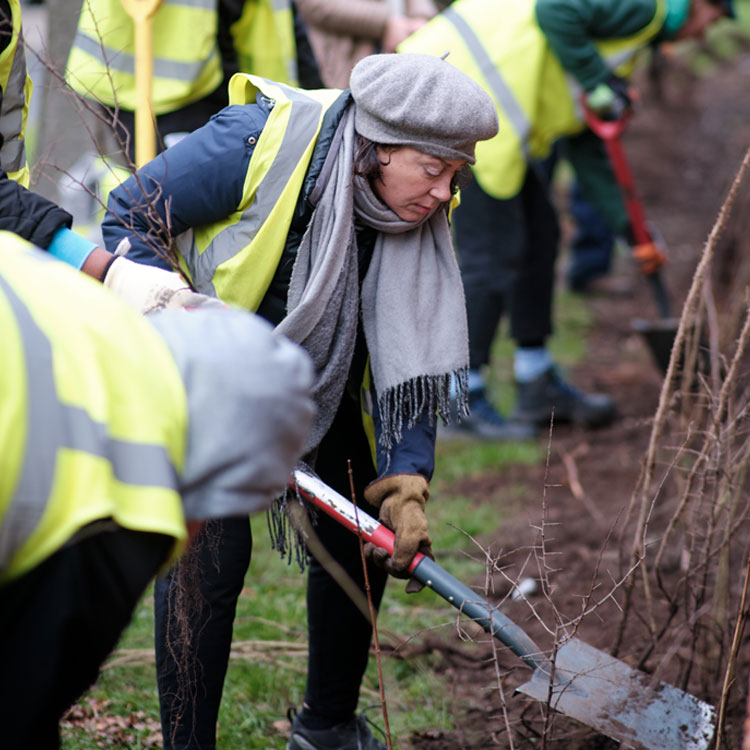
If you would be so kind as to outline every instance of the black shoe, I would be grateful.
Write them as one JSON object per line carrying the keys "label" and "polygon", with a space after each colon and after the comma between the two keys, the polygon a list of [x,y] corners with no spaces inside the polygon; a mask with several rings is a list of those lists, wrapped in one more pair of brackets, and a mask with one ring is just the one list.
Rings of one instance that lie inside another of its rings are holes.
{"label": "black shoe", "polygon": [[512,417],[516,420],[538,425],[548,423],[553,412],[555,421],[568,422],[580,422],[592,427],[600,427],[610,424],[614,419],[616,412],[613,401],[605,394],[585,394],[572,387],[561,378],[554,367],[551,367],[534,380],[526,383],[522,382],[517,383],[518,395],[518,402]]}
{"label": "black shoe", "polygon": [[[506,441],[516,441],[532,439],[536,437],[538,433],[536,426],[532,424],[507,420],[499,413],[487,398],[484,389],[478,389],[468,392],[469,416],[449,428],[454,434],[470,434],[487,440]],[[456,414],[455,407],[451,413]]]}
{"label": "black shoe", "polygon": [[302,723],[298,714],[292,717],[291,739],[287,746],[287,750],[386,750],[386,746],[374,738],[368,725],[370,721],[363,715],[356,716],[348,722],[324,730],[313,730],[306,728]]}

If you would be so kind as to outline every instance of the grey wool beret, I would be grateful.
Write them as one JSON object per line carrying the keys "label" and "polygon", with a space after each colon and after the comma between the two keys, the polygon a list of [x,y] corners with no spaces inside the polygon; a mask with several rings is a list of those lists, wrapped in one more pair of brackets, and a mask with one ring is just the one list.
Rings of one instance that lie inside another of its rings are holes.
{"label": "grey wool beret", "polygon": [[476,141],[492,138],[499,131],[497,114],[490,96],[475,81],[442,58],[424,54],[394,53],[369,55],[358,62],[351,73],[350,88],[355,104],[355,130],[364,137],[379,144],[408,146],[442,158],[466,160],[475,164],[474,149]]}

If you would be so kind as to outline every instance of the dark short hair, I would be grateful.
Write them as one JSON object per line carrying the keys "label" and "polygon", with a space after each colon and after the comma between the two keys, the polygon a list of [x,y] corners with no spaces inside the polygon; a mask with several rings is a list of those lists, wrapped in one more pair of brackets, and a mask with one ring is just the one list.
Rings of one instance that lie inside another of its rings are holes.
{"label": "dark short hair", "polygon": [[[354,161],[354,173],[367,179],[372,183],[381,176],[381,168],[388,163],[381,160],[377,152],[378,148],[391,152],[404,147],[399,145],[378,144],[356,133]],[[451,183],[451,188],[453,195],[471,181],[471,171],[468,164],[464,164],[454,177]]]}

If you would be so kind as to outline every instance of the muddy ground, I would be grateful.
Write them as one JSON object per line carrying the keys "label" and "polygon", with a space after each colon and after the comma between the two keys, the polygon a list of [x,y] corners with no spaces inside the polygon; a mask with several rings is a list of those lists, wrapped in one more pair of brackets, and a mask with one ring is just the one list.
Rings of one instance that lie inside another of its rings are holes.
{"label": "muddy ground", "polygon": [[[539,562],[532,550],[541,543],[538,528],[544,518],[551,597],[547,600],[538,590],[527,602],[506,599],[501,610],[527,630],[544,649],[555,641],[539,620],[554,628],[556,617],[574,619],[595,582],[595,599],[611,589],[620,572],[619,549],[622,521],[636,484],[648,442],[662,380],[641,337],[630,328],[633,317],[657,317],[649,288],[636,277],[630,264],[619,261],[614,276],[633,284],[632,295],[589,298],[596,320],[586,361],[575,371],[575,382],[584,388],[609,392],[617,402],[620,418],[610,427],[593,432],[559,425],[551,431],[548,467],[522,468],[461,482],[455,489],[481,503],[502,503],[502,487],[525,486],[523,509],[518,516],[482,541],[496,553],[508,579],[539,578]],[[641,80],[642,102],[626,136],[626,145],[649,218],[657,224],[671,252],[666,278],[675,309],[681,306],[705,241],[750,142],[750,55],[746,52],[723,64],[709,78],[695,78],[678,63],[668,63],[660,89]],[[417,750],[446,750],[500,747],[608,748],[617,744],[571,720],[557,718],[547,735],[540,705],[512,691],[531,674],[512,653],[500,646],[495,659],[491,643],[469,648],[454,640],[429,642],[441,657],[439,671],[453,685],[458,731],[447,733],[439,729],[411,738]],[[745,191],[722,241],[717,274],[719,305],[742,305],[742,297],[736,297],[736,271],[750,246],[746,235],[749,191]],[[622,617],[611,599],[580,623],[578,636],[600,650],[614,645]],[[633,665],[643,657],[644,627],[636,598],[618,656]],[[729,737],[738,747],[750,658],[746,634],[741,651],[738,688],[730,714]],[[677,652],[670,660],[658,662],[659,678],[671,683],[683,678],[686,655]],[[504,574],[494,574],[491,601],[499,601],[510,588]],[[736,572],[737,586],[742,584],[742,571]],[[622,603],[622,589],[613,598]],[[713,702],[717,696],[699,695]]]}

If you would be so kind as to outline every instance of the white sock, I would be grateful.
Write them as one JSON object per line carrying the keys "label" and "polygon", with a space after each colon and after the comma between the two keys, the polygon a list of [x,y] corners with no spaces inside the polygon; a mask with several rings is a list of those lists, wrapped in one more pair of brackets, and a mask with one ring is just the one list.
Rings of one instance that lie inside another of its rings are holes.
{"label": "white sock", "polygon": [[553,366],[553,362],[546,347],[533,347],[523,348],[519,347],[515,349],[514,360],[514,373],[515,379],[519,382],[530,382],[538,377]]}

